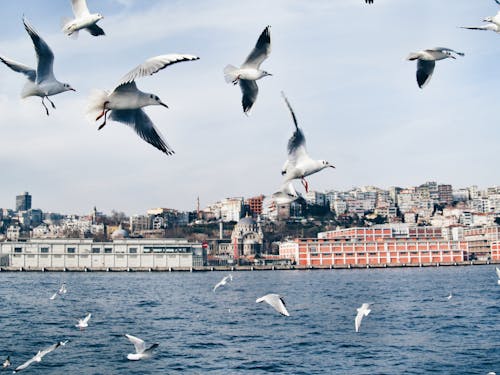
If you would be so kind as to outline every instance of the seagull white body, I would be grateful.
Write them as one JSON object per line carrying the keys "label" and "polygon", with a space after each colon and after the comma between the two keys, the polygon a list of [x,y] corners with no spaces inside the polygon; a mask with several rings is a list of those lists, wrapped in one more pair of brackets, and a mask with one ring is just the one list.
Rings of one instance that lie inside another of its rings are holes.
{"label": "seagull white body", "polygon": [[32,40],[37,57],[37,65],[36,69],[9,59],[0,55],[0,60],[6,65],[14,71],[25,75],[28,79],[21,93],[22,98],[33,96],[39,96],[42,100],[42,104],[46,110],[46,114],[49,115],[48,109],[43,100],[47,99],[54,109],[54,104],[48,97],[67,91],[76,91],[68,84],[60,82],[55,78],[53,71],[54,54],[47,44],[32,27],[24,17],[23,22],[25,29]]}
{"label": "seagull white body", "polygon": [[226,82],[235,84],[235,85],[239,83],[242,93],[242,104],[244,113],[247,115],[255,102],[258,94],[258,87],[255,81],[272,74],[260,69],[260,66],[264,60],[268,57],[271,51],[270,26],[267,26],[261,34],[254,48],[240,68],[238,68],[232,65],[227,65],[224,70],[225,78]]}
{"label": "seagull white body", "polygon": [[449,58],[455,59],[457,58],[453,55],[464,56],[464,53],[453,50],[448,48],[440,47],[433,48],[427,49],[412,53],[411,52],[407,58],[409,61],[418,60],[417,65],[417,71],[416,75],[418,86],[422,89],[430,80],[434,71],[435,61],[441,60]]}
{"label": "seagull white body", "polygon": [[82,330],[88,327],[88,323],[91,317],[91,313],[89,313],[83,319],[79,319],[78,322],[79,323],[74,326],[78,328],[81,330]]}
{"label": "seagull white body", "polygon": [[446,300],[450,300],[453,296],[451,292],[446,298],[448,299]]}
{"label": "seagull white body", "polygon": [[194,55],[178,54],[168,54],[154,57],[147,60],[142,64],[133,69],[122,78],[117,86],[110,92],[102,90],[96,90],[90,98],[87,113],[90,118],[96,121],[104,116],[104,122],[99,126],[99,130],[106,125],[106,115],[111,112],[109,119],[131,126],[141,138],[155,147],[168,155],[175,153],[166,142],[142,108],[151,105],[160,105],[168,108],[168,106],[161,101],[157,95],[140,91],[137,87],[135,83],[136,78],[154,74],[170,65],[185,61],[190,61],[200,59]]}
{"label": "seagull white body", "polygon": [[33,357],[29,360],[17,367],[16,368],[13,372],[14,373],[15,373],[24,369],[25,369],[35,362],[41,362],[42,358],[49,353],[53,351],[63,344],[59,342],[57,343],[52,345],[45,349],[40,351]]}
{"label": "seagull white body", "polygon": [[145,343],[142,339],[125,333],[126,338],[135,346],[136,353],[130,353],[127,355],[127,359],[135,361],[151,357],[152,351],[160,345],[157,343],[153,344],[148,348],[146,348]]}
{"label": "seagull white body", "polygon": [[228,280],[232,281],[233,279],[232,275],[230,274],[226,276],[214,286],[213,291],[214,293],[218,287],[219,289],[219,287],[227,284]]}
{"label": "seagull white body", "polygon": [[283,297],[282,297],[278,294],[269,294],[257,299],[256,302],[257,303],[265,302],[272,306],[276,311],[285,316],[289,316]]}
{"label": "seagull white body", "polygon": [[335,167],[325,160],[313,160],[308,154],[306,150],[306,143],[304,135],[302,131],[298,126],[297,120],[292,108],[284,94],[282,93],[286,104],[291,113],[295,128],[294,134],[293,134],[288,143],[288,158],[283,167],[281,172],[284,177],[284,182],[286,183],[294,179],[301,179],[307,193],[308,191],[308,184],[305,178],[328,167],[335,168]]}
{"label": "seagull white body", "polygon": [[62,283],[60,288],[58,292],[60,294],[66,294],[67,292],[66,284],[64,283]]}
{"label": "seagull white body", "polygon": [[6,368],[10,366],[11,364],[10,360],[10,356],[8,356],[4,362],[3,361],[2,368]]}
{"label": "seagull white body", "polygon": [[91,14],[88,9],[87,5],[86,0],[72,0],[72,7],[75,18],[65,22],[63,27],[63,31],[66,35],[71,36],[77,36],[79,31],[80,30],[84,29],[94,36],[105,35],[104,31],[98,25],[97,27],[97,22],[103,18],[102,14],[97,13]]}
{"label": "seagull white body", "polygon": [[357,314],[355,318],[355,331],[358,332],[359,332],[359,328],[361,324],[361,322],[364,316],[368,316],[368,315],[371,311],[369,308],[370,304],[368,303],[363,303],[361,307],[359,308],[357,308]]}

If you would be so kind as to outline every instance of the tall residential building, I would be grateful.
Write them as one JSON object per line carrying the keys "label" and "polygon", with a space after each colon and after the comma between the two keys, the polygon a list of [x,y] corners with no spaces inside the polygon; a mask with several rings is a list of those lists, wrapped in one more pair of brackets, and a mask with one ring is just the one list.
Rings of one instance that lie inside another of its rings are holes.
{"label": "tall residential building", "polygon": [[264,195],[260,195],[260,196],[249,198],[246,200],[245,204],[248,205],[249,210],[252,215],[257,216],[261,215],[263,210],[263,205]]}
{"label": "tall residential building", "polygon": [[27,211],[31,209],[32,205],[32,197],[28,192],[24,192],[24,194],[16,196],[16,211]]}
{"label": "tall residential building", "polygon": [[446,184],[440,184],[442,185],[438,185],[438,189],[439,203],[451,204],[453,201],[453,192],[452,185]]}

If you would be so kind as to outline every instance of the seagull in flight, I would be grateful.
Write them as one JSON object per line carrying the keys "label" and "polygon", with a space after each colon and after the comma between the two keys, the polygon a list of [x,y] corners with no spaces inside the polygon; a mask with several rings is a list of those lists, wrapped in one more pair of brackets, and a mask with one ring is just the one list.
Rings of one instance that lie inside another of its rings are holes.
{"label": "seagull in flight", "polygon": [[152,344],[149,348],[146,348],[145,343],[142,339],[125,333],[125,337],[134,345],[136,353],[130,353],[127,355],[127,359],[135,361],[151,357],[152,351],[160,345],[157,343]]}
{"label": "seagull in flight", "polygon": [[257,80],[263,77],[273,75],[259,68],[264,60],[268,57],[271,51],[270,26],[267,26],[260,35],[254,48],[240,68],[238,68],[232,65],[227,65],[224,69],[225,79],[227,83],[239,84],[242,92],[242,104],[244,113],[247,115],[254,104],[258,94],[258,87],[256,83]]}
{"label": "seagull in flight", "polygon": [[69,84],[60,82],[55,77],[53,71],[54,54],[50,48],[23,16],[23,22],[25,29],[33,42],[37,58],[37,65],[36,69],[15,61],[0,55],[0,60],[6,65],[14,71],[25,75],[28,79],[21,93],[22,98],[33,96],[39,96],[45,109],[47,115],[49,115],[49,111],[44,101],[46,98],[55,110],[56,106],[48,97],[67,91],[76,91]]}
{"label": "seagull in flight", "polygon": [[[494,16],[490,16],[483,19],[483,22],[487,22],[487,24],[482,26],[472,27],[461,27],[461,28],[473,30],[488,30],[493,31],[497,33],[500,33],[500,11]],[[500,5],[499,1],[495,0],[496,3]]]}
{"label": "seagull in flight", "polygon": [[231,282],[233,279],[232,275],[230,274],[226,276],[225,276],[222,280],[215,285],[213,289],[213,292],[215,292],[217,288],[223,285],[226,285],[229,279]]}
{"label": "seagull in flight", "polygon": [[99,126],[98,131],[106,125],[108,112],[111,112],[109,119],[128,125],[144,140],[156,148],[168,155],[172,155],[174,151],[166,142],[142,108],[151,105],[159,105],[168,108],[166,104],[162,102],[157,95],[140,91],[137,87],[135,81],[138,78],[154,74],[167,67],[180,62],[197,60],[200,58],[195,56],[186,54],[169,54],[152,57],[133,69],[122,78],[114,89],[110,92],[102,90],[95,90],[89,100],[89,105],[87,109],[88,116],[96,121],[104,117],[103,123]]}
{"label": "seagull in flight", "polygon": [[67,293],[66,283],[64,282],[63,282],[60,287],[58,291],[53,294],[50,298],[50,300],[54,300],[58,295],[62,295]]}
{"label": "seagull in flight", "polygon": [[53,351],[63,344],[63,346],[67,343],[65,342],[59,342],[57,343],[52,345],[45,349],[40,351],[33,357],[24,363],[17,367],[16,368],[13,372],[14,373],[18,372],[25,369],[35,362],[41,362],[42,358],[49,353]]}
{"label": "seagull in flight", "polygon": [[277,192],[273,193],[271,197],[272,199],[277,205],[288,204],[298,200],[305,201],[301,194],[296,191],[292,181],[286,181]]}
{"label": "seagull in flight", "polygon": [[363,303],[361,307],[359,308],[357,308],[357,314],[355,318],[355,331],[358,332],[359,332],[359,328],[361,324],[361,322],[364,316],[368,316],[368,315],[371,311],[369,308],[370,304],[368,303]]}
{"label": "seagull in flight", "polygon": [[417,71],[416,75],[418,86],[422,89],[430,80],[434,71],[435,61],[441,60],[449,58],[455,59],[457,58],[453,55],[464,56],[464,53],[453,50],[448,48],[440,47],[431,48],[408,54],[410,55],[407,58],[408,61],[418,60],[417,65]]}
{"label": "seagull in flight", "polygon": [[8,356],[4,362],[3,361],[2,368],[6,368],[10,366],[11,364],[10,360],[10,356]]}
{"label": "seagull in flight", "polygon": [[497,266],[496,268],[496,272],[498,279],[498,285],[500,285],[500,270]]}
{"label": "seagull in flight", "polygon": [[97,22],[102,19],[104,19],[102,15],[98,13],[90,14],[87,5],[86,0],[72,0],[72,5],[73,13],[75,17],[74,19],[69,19],[64,21],[63,32],[67,35],[76,38],[78,37],[79,30],[84,29],[94,36],[105,35],[104,30],[97,25]]}
{"label": "seagull in flight", "polygon": [[74,326],[78,328],[81,330],[83,330],[88,327],[88,323],[90,319],[92,314],[90,313],[83,318],[84,319],[79,319],[78,322],[79,323]]}
{"label": "seagull in flight", "polygon": [[[281,93],[290,112],[295,126],[295,130],[288,142],[288,158],[283,167],[281,173],[284,177],[284,182],[286,183],[294,179],[301,179],[307,193],[309,190],[309,185],[305,177],[320,171],[328,167],[335,168],[335,167],[325,160],[314,160],[307,154],[305,137],[302,131],[298,126],[297,119],[291,106],[283,92]],[[289,190],[289,186],[285,188]]]}
{"label": "seagull in flight", "polygon": [[285,316],[289,316],[283,297],[277,294],[268,294],[264,296],[257,299],[256,302],[257,303],[265,302],[272,306],[276,311]]}

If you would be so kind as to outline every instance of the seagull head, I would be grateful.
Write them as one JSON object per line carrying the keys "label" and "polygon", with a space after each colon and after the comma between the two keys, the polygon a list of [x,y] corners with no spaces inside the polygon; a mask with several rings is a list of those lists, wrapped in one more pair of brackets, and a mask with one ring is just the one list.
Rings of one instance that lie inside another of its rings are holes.
{"label": "seagull head", "polygon": [[63,83],[63,87],[64,91],[75,91],[76,93],[76,90],[75,89],[71,87],[72,86],[66,83]]}
{"label": "seagull head", "polygon": [[262,77],[268,76],[272,76],[272,74],[266,71],[262,71]]}
{"label": "seagull head", "polygon": [[322,166],[323,168],[332,167],[330,168],[335,168],[335,166],[331,164],[327,161],[325,160],[321,160]]}
{"label": "seagull head", "polygon": [[149,94],[148,97],[148,104],[151,105],[160,105],[166,107],[164,108],[168,108],[168,106],[164,103],[162,102],[158,96],[153,94]]}

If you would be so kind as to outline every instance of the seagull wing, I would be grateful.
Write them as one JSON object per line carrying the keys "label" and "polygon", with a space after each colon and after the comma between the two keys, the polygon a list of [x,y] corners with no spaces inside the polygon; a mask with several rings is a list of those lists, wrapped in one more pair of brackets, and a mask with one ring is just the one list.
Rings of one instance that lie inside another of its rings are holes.
{"label": "seagull wing", "polygon": [[285,316],[289,316],[289,314],[285,306],[285,303],[282,297],[277,294],[268,294],[256,300],[256,303],[265,302],[272,306],[273,308],[281,314]]}
{"label": "seagull wing", "polygon": [[258,69],[263,61],[268,57],[271,51],[270,26],[267,26],[260,35],[258,40],[254,48],[245,61],[242,66],[242,68],[254,68]]}
{"label": "seagull wing", "polygon": [[145,112],[141,109],[135,109],[131,110],[112,110],[109,118],[112,120],[123,123],[130,126],[142,139],[156,148],[168,155],[174,154],[174,152],[168,144],[164,140],[161,135]]}
{"label": "seagull wing", "polygon": [[27,368],[28,367],[34,362],[35,362],[35,357],[36,359],[38,354],[36,355],[27,361],[15,368],[14,372],[17,372]]}
{"label": "seagull wing", "polygon": [[137,353],[139,354],[143,353],[146,349],[145,346],[145,342],[141,339],[132,335],[126,334],[125,333],[126,338],[133,344]]}
{"label": "seagull wing", "polygon": [[53,351],[58,348],[61,344],[62,343],[58,342],[39,352],[38,356],[41,358],[42,358],[47,354]]}
{"label": "seagull wing", "polygon": [[118,86],[129,83],[133,81],[138,78],[154,74],[165,68],[170,65],[181,62],[186,61],[190,61],[197,60],[200,58],[194,55],[180,54],[168,54],[166,55],[162,55],[150,58],[143,63],[139,65],[126,74],[119,82]]}
{"label": "seagull wing", "polygon": [[441,52],[451,54],[449,53],[454,53],[461,56],[464,56],[464,53],[456,51],[452,49],[444,47],[435,47],[427,49],[424,51],[431,52]]}
{"label": "seagull wing", "polygon": [[82,322],[85,324],[88,324],[88,322],[90,319],[92,314],[90,312],[83,320]]}
{"label": "seagull wing", "polygon": [[258,86],[254,80],[248,80],[240,79],[239,82],[242,94],[242,104],[245,115],[249,112],[256,100],[258,93]]}
{"label": "seagull wing", "polygon": [[492,23],[488,23],[488,24],[480,26],[472,27],[460,27],[464,29],[475,30],[483,30],[485,31],[489,30],[498,32],[499,28],[498,26]]}
{"label": "seagull wing", "polygon": [[416,74],[417,82],[419,87],[422,88],[427,84],[432,76],[434,69],[435,65],[435,61],[428,61],[420,60],[419,58],[417,65],[417,70]]}
{"label": "seagull wing", "polygon": [[496,273],[498,278],[500,279],[500,270],[497,266],[496,268]]}
{"label": "seagull wing", "polygon": [[355,318],[355,331],[358,332],[359,332],[359,328],[362,320],[363,318],[363,313],[358,308],[358,312]]}
{"label": "seagull wing", "polygon": [[499,5],[500,5],[500,1],[498,0],[494,0],[496,4],[497,3]]}
{"label": "seagull wing", "polygon": [[157,343],[155,343],[153,344],[148,348],[144,350],[144,353],[148,355],[151,355],[152,351],[160,345]]}
{"label": "seagull wing", "polygon": [[57,297],[58,293],[59,292],[55,292],[50,298],[50,300],[53,300]]}
{"label": "seagull wing", "polygon": [[288,163],[285,163],[284,169],[290,164],[293,166],[297,165],[304,159],[309,157],[306,150],[306,142],[305,137],[301,129],[297,128],[290,139],[289,139],[287,147],[288,151]]}
{"label": "seagull wing", "polygon": [[105,33],[103,29],[96,24],[94,24],[85,28],[90,34],[94,36],[98,36],[105,35]]}
{"label": "seagull wing", "polygon": [[84,17],[90,15],[90,13],[87,6],[86,0],[72,0],[72,7],[75,18],[79,18]]}
{"label": "seagull wing", "polygon": [[281,92],[283,99],[284,99],[287,106],[291,114],[296,130],[298,130],[298,123],[294,112],[290,104],[283,91]]}
{"label": "seagull wing", "polygon": [[14,71],[20,73],[24,74],[30,81],[35,82],[36,78],[36,70],[30,67],[20,63],[14,61],[2,56],[0,56],[0,61],[1,61],[10,68]]}
{"label": "seagull wing", "polygon": [[224,282],[225,284],[224,279],[222,280],[216,284],[213,288],[213,292],[215,292],[217,288],[224,284]]}
{"label": "seagull wing", "polygon": [[27,21],[24,17],[23,22],[26,30],[31,38],[33,42],[37,57],[36,83],[44,82],[42,81],[49,79],[54,78],[53,71],[53,67],[54,55],[52,51],[45,41],[44,41]]}

